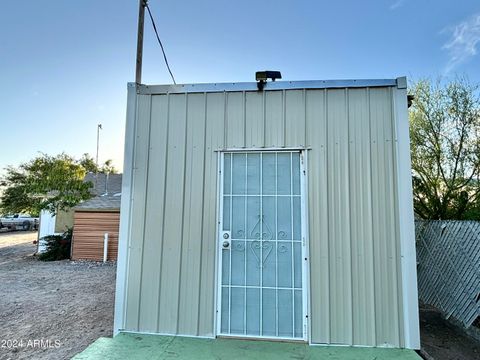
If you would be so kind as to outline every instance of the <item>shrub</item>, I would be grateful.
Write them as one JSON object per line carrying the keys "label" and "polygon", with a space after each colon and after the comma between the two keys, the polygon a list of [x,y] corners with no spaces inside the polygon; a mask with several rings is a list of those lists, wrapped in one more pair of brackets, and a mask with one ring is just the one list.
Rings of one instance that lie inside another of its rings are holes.
{"label": "shrub", "polygon": [[61,235],[52,235],[46,236],[42,238],[46,243],[46,251],[38,255],[39,260],[46,261],[54,261],[68,259],[70,258],[70,252],[72,235],[73,229],[70,228],[65,232]]}

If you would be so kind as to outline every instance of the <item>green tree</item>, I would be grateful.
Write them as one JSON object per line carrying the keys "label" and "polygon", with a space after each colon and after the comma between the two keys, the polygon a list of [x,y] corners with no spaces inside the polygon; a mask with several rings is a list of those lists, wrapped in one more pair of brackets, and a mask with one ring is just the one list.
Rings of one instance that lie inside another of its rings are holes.
{"label": "green tree", "polygon": [[462,219],[479,216],[478,208],[480,193],[480,100],[478,96],[478,85],[471,84],[468,80],[459,78],[446,84],[439,82],[433,83],[428,80],[421,80],[414,84],[410,90],[415,99],[410,109],[410,129],[414,200],[414,207],[417,214],[423,218],[430,219]]}
{"label": "green tree", "polygon": [[11,166],[6,169],[6,175],[1,179],[0,184],[4,189],[1,198],[1,207],[4,212],[13,213],[28,212],[32,214],[37,214],[42,210],[46,210],[53,214],[60,210],[71,208],[80,202],[92,197],[90,190],[92,186],[91,182],[84,183],[86,169],[73,158],[63,153],[56,156],[49,156],[44,154],[26,163],[22,164],[17,168]]}
{"label": "green tree", "polygon": [[111,173],[115,174],[119,172],[118,171],[113,165],[113,161],[110,159],[106,160],[101,166],[97,166],[96,162],[95,162],[94,158],[87,153],[84,153],[78,162],[81,166],[83,166],[86,171],[86,172],[99,173]]}
{"label": "green tree", "polygon": [[88,153],[84,153],[78,162],[85,170],[87,172],[91,172],[93,173],[98,172],[98,168],[95,161],[92,156],[91,157]]}
{"label": "green tree", "polygon": [[100,168],[100,173],[103,173],[108,174],[106,173],[113,174],[117,174],[118,172],[118,170],[114,167],[113,162],[111,159],[107,159]]}

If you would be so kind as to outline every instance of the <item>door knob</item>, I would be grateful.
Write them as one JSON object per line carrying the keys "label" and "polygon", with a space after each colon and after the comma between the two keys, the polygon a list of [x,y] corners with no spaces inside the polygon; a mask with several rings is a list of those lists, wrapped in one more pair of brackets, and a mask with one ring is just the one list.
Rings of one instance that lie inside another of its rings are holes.
{"label": "door knob", "polygon": [[224,240],[221,244],[223,249],[229,249],[230,247],[231,240],[230,239],[230,231],[223,231],[223,233],[221,235]]}

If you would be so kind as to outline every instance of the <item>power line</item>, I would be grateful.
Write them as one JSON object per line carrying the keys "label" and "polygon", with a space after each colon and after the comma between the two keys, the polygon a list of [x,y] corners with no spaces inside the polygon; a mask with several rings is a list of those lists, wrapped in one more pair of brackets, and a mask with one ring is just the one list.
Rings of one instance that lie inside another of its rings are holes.
{"label": "power line", "polygon": [[165,62],[166,65],[174,84],[176,85],[176,82],[173,74],[170,68],[165,52],[164,48],[159,36],[155,22],[150,9],[148,3],[145,2],[145,7],[147,8],[156,36],[157,39],[162,51]]}

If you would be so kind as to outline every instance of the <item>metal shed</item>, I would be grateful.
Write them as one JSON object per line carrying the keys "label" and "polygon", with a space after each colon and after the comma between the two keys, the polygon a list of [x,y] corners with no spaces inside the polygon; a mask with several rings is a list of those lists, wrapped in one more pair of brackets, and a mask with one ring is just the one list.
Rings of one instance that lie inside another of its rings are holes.
{"label": "metal shed", "polygon": [[[73,233],[71,251],[71,259],[76,260],[85,259],[90,260],[101,261],[107,255],[106,260],[116,260],[117,254],[122,182],[122,174],[97,174],[89,173],[84,180],[93,182],[93,192],[96,196],[79,204],[73,208]],[[108,241],[104,242],[105,234],[108,234]]]}
{"label": "metal shed", "polygon": [[270,82],[259,92],[256,83],[169,85],[150,86],[129,83],[119,244],[114,331],[169,334],[199,337],[231,337],[292,340],[323,344],[420,348],[406,85],[406,78],[374,80]]}
{"label": "metal shed", "polygon": [[[107,251],[107,260],[114,261],[117,259],[118,235],[120,214],[120,199],[96,199],[95,203],[91,202],[81,207],[75,209],[74,218],[73,236],[71,250],[71,260],[88,260],[101,261],[104,257],[104,251]],[[106,249],[104,240],[105,234],[108,234],[108,241]]]}

